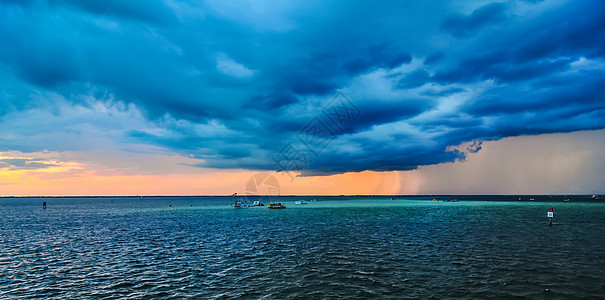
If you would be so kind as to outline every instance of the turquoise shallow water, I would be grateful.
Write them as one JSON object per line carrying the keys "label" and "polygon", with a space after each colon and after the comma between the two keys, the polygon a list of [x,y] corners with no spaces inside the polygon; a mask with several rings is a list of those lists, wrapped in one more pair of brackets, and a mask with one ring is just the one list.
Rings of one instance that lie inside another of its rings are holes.
{"label": "turquoise shallow water", "polygon": [[[303,205],[294,205],[295,198],[281,198],[289,208],[282,210],[271,210],[261,207],[237,210],[230,207],[230,198],[143,198],[0,199],[0,298],[181,298],[222,299],[230,298],[271,299],[307,298],[320,299],[430,299],[456,298],[581,299],[605,298],[605,204],[594,202],[560,202],[561,199],[542,198],[535,201],[481,201],[435,202],[421,198],[401,199],[357,197],[315,197],[318,201]],[[546,214],[550,206],[555,207],[555,225],[549,228]],[[493,197],[471,198],[475,200],[514,199]],[[48,202],[48,209],[42,210],[42,201]]]}

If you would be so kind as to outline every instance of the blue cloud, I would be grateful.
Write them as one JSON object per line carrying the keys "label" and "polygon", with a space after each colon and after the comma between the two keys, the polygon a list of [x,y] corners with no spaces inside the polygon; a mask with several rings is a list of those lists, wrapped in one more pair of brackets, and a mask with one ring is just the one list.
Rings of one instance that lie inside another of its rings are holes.
{"label": "blue cloud", "polygon": [[50,0],[50,4],[58,5],[67,4],[85,11],[96,14],[126,18],[160,24],[168,24],[176,21],[176,17],[169,8],[165,5],[163,1],[153,0],[146,1],[144,5],[136,2],[114,0],[100,1],[89,1],[67,0]]}
{"label": "blue cloud", "polygon": [[445,58],[445,54],[442,52],[437,52],[429,55],[425,58],[424,63],[426,65],[431,65],[444,59]]}
{"label": "blue cloud", "polygon": [[507,8],[504,3],[491,3],[476,9],[470,15],[466,16],[459,14],[451,16],[445,19],[442,24],[442,28],[457,37],[466,37],[481,29],[482,29],[491,24],[500,22],[506,19],[505,13]]}
{"label": "blue cloud", "polygon": [[[0,1],[0,127],[11,132],[0,136],[0,149],[21,151],[72,150],[76,143],[42,143],[46,138],[34,139],[43,120],[35,119],[38,111],[52,109],[55,98],[46,95],[60,95],[75,111],[68,116],[74,127],[47,125],[45,133],[80,139],[88,134],[103,132],[112,118],[74,118],[80,106],[96,111],[88,96],[100,99],[111,98],[134,106],[141,115],[134,128],[124,124],[116,144],[144,143],[205,160],[199,166],[221,168],[276,169],[274,156],[290,141],[310,158],[303,171],[306,175],[368,170],[402,170],[463,158],[469,151],[447,151],[458,144],[521,135],[605,128],[605,89],[605,5],[598,1],[534,1],[498,3],[444,1],[437,3],[410,2],[369,4],[363,1],[309,3],[293,1],[284,6],[260,1],[250,4],[259,10],[222,2],[150,1],[145,3],[114,1]],[[339,90],[347,94],[362,114],[332,132],[332,139],[317,157],[295,138],[302,128],[313,119]],[[32,119],[17,127],[6,123],[16,115]],[[50,114],[61,118],[67,112],[59,110]]]}
{"label": "blue cloud", "polygon": [[244,103],[243,108],[254,108],[262,110],[273,110],[278,109],[284,106],[299,102],[299,100],[297,96],[291,93],[275,93],[268,95],[260,95],[254,96],[246,103]]}
{"label": "blue cloud", "polygon": [[0,168],[8,168],[12,170],[26,170],[43,169],[51,167],[58,166],[57,164],[46,162],[40,159],[0,159]]}
{"label": "blue cloud", "polygon": [[423,85],[431,81],[431,77],[426,70],[419,69],[411,73],[400,79],[397,86],[404,89],[415,88]]}

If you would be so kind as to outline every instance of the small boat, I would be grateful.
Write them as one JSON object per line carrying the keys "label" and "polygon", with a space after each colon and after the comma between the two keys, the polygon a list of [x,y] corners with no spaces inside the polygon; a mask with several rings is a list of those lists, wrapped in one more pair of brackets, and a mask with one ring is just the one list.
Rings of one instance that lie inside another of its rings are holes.
{"label": "small boat", "polygon": [[535,201],[535,199],[533,198],[528,199],[531,201]]}
{"label": "small boat", "polygon": [[433,198],[433,200],[431,201],[435,202],[439,201],[438,198]]}
{"label": "small boat", "polygon": [[568,202],[571,200],[567,198],[562,201],[564,202]]}
{"label": "small boat", "polygon": [[264,206],[264,204],[259,201],[254,201],[252,206],[256,206],[254,207],[259,206]]}
{"label": "small boat", "polygon": [[248,202],[243,200],[242,199],[241,197],[237,197],[237,193],[235,193],[231,195],[231,196],[233,200],[233,208],[239,209],[244,208],[248,208],[249,206]]}
{"label": "small boat", "polygon": [[277,203],[270,203],[268,207],[266,208],[271,209],[284,209],[287,207],[280,202],[275,202]]}
{"label": "small boat", "polygon": [[299,205],[308,204],[308,203],[302,200],[299,200],[294,202],[296,203],[294,204]]}
{"label": "small boat", "polygon": [[243,208],[247,208],[250,206],[245,202],[240,200],[236,200],[233,205],[234,208],[239,209]]}

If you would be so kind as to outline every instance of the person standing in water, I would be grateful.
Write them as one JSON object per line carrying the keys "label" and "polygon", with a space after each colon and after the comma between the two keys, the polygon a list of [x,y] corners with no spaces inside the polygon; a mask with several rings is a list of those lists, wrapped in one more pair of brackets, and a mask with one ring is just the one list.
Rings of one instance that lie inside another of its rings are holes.
{"label": "person standing in water", "polygon": [[43,204],[43,209],[46,209],[46,201],[44,201]]}

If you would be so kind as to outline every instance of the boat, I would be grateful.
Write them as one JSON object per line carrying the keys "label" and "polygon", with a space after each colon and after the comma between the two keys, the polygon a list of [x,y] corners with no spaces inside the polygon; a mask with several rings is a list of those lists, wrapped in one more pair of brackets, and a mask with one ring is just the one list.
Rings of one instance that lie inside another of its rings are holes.
{"label": "boat", "polygon": [[562,201],[564,202],[569,202],[570,200],[571,199],[567,198]]}
{"label": "boat", "polygon": [[459,202],[459,200],[457,199],[441,199],[441,200],[437,198],[435,198],[434,197],[433,202]]}
{"label": "boat", "polygon": [[264,206],[264,204],[259,201],[254,201],[252,206],[256,206],[254,207],[259,206]]}
{"label": "boat", "polygon": [[237,197],[237,193],[235,193],[231,196],[233,200],[233,208],[240,209],[244,208],[248,208],[249,206],[248,202],[243,200],[242,199],[241,197]]}
{"label": "boat", "polygon": [[239,209],[244,208],[248,208],[249,206],[245,201],[237,200],[236,200],[233,205],[234,208]]}
{"label": "boat", "polygon": [[299,200],[294,202],[296,203],[294,204],[298,205],[309,204],[303,200]]}
{"label": "boat", "polygon": [[271,209],[284,209],[287,207],[284,205],[280,202],[278,202],[272,203],[274,202],[270,203],[268,207],[266,208]]}

